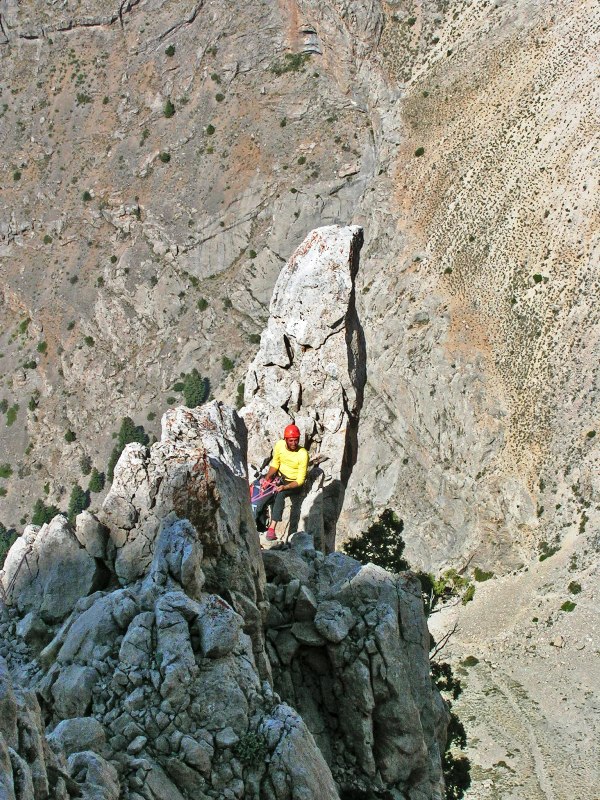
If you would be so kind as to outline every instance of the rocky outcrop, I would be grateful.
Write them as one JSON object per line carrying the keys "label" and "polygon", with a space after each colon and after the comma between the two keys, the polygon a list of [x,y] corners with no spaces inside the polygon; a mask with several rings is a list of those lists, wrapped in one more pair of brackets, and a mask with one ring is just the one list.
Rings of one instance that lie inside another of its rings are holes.
{"label": "rocky outcrop", "polygon": [[355,308],[355,283],[364,233],[359,227],[329,226],[312,231],[281,271],[274,289],[267,326],[262,333],[260,347],[247,373],[245,384],[245,405],[241,412],[248,428],[248,459],[254,470],[260,469],[275,441],[281,438],[284,427],[291,422],[297,423],[312,459],[324,458],[317,469],[313,470],[298,513],[290,522],[291,531],[308,530],[318,538],[324,550],[334,550],[337,520],[342,506],[346,485],[357,457],[356,440],[366,378],[366,355],[363,332]]}
{"label": "rocky outcrop", "polygon": [[313,549],[311,536],[299,533],[291,539],[292,551],[267,551],[264,556],[271,606],[267,620],[267,647],[273,668],[275,689],[300,712],[329,764],[342,792],[394,791],[406,798],[443,797],[440,753],[444,750],[448,712],[436,689],[432,688],[428,655],[430,639],[423,612],[420,583],[410,574],[394,576],[371,564],[366,566],[338,552],[325,557]]}
{"label": "rocky outcrop", "polygon": [[[31,781],[54,782],[56,798],[81,796],[93,800],[207,800],[292,800],[296,798],[338,800],[345,789],[360,790],[370,783],[409,800],[438,799],[440,787],[439,744],[443,741],[444,717],[432,692],[427,659],[428,638],[417,594],[408,582],[338,555],[325,558],[311,548],[264,554],[271,583],[267,584],[248,498],[244,428],[236,412],[214,401],[201,409],[174,409],[163,416],[163,438],[149,449],[131,444],[122,453],[100,522],[88,513],[77,519],[75,536],[64,517],[26,534],[8,555],[8,571],[0,573],[7,604],[0,619],[0,650],[15,677],[32,688],[28,719],[37,743],[33,750],[14,734],[21,724],[8,671],[4,670],[0,699],[2,724],[0,746],[7,797],[27,800]],[[36,598],[41,606],[47,558],[60,575],[63,551],[52,546],[58,531],[65,538],[65,565],[73,562],[73,552],[95,562],[106,579],[100,590],[88,581],[71,586],[68,603],[50,605],[32,621]],[[28,582],[15,567],[29,538],[33,537],[37,568]],[[302,686],[295,675],[305,660],[314,666]],[[333,700],[343,689],[342,712],[334,725]],[[310,539],[304,534],[295,538],[295,548]],[[314,682],[323,666],[321,688]]]}

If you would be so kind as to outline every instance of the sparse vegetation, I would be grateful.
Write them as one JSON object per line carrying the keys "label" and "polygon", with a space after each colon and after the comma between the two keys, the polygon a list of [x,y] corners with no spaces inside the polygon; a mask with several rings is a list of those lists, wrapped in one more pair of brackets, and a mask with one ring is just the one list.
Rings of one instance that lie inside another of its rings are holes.
{"label": "sparse vegetation", "polygon": [[42,354],[46,354],[47,350],[47,341],[43,341],[38,343],[37,347],[37,351]]}
{"label": "sparse vegetation", "polygon": [[270,69],[275,75],[280,76],[286,73],[303,70],[310,57],[310,53],[285,53],[283,60],[279,60],[273,63]]}
{"label": "sparse vegetation", "polygon": [[414,154],[416,157],[420,157],[424,155],[425,151],[424,147],[419,147],[415,150]]}
{"label": "sparse vegetation", "polygon": [[80,462],[80,467],[81,471],[84,476],[89,475],[92,469],[92,461],[89,455],[86,454],[81,457]]}
{"label": "sparse vegetation", "polygon": [[541,541],[538,548],[540,553],[539,558],[540,563],[555,554],[560,549],[558,545],[551,546],[545,541]]}
{"label": "sparse vegetation", "polygon": [[175,50],[176,52],[175,46],[172,44],[165,49],[165,55],[168,57],[173,57],[175,54]]}
{"label": "sparse vegetation", "polygon": [[171,159],[171,157],[170,153],[166,152],[162,151],[164,152],[160,152],[159,156],[159,160],[163,163],[169,163]]}
{"label": "sparse vegetation", "polygon": [[3,523],[0,523],[0,570],[4,565],[5,558],[8,552],[17,538],[16,530],[12,529],[7,529]]}
{"label": "sparse vegetation", "polygon": [[5,478],[3,479],[9,478],[13,474],[13,470],[11,464],[4,462],[6,463],[0,464],[0,478]]}
{"label": "sparse vegetation", "polygon": [[232,370],[234,366],[234,361],[228,357],[227,356],[223,356],[221,361],[222,367],[223,370],[227,372]]}
{"label": "sparse vegetation", "polygon": [[567,600],[560,606],[561,610],[567,612],[571,612],[575,609],[577,604],[569,600]]}
{"label": "sparse vegetation", "polygon": [[268,752],[267,740],[262,734],[253,732],[248,732],[240,738],[233,750],[235,756],[245,765],[255,765],[264,760]]}
{"label": "sparse vegetation", "polygon": [[568,586],[568,589],[570,593],[575,595],[581,593],[582,589],[581,584],[576,581],[571,581]]}
{"label": "sparse vegetation", "polygon": [[18,412],[19,407],[17,403],[9,408],[6,413],[6,425],[10,427],[13,425],[16,420]]}
{"label": "sparse vegetation", "polygon": [[489,572],[482,570],[478,567],[475,567],[473,575],[475,581],[480,582],[486,581],[490,579],[494,576],[494,572]]}
{"label": "sparse vegetation", "polygon": [[76,433],[69,429],[64,435],[64,438],[67,443],[71,443],[76,440]]}
{"label": "sparse vegetation", "polygon": [[176,110],[174,105],[170,99],[167,99],[164,105],[163,110],[163,114],[165,118],[172,118],[174,115]]}
{"label": "sparse vegetation", "polygon": [[92,200],[92,196],[90,192],[87,190],[85,190],[82,195],[82,200],[85,202],[89,202]]}

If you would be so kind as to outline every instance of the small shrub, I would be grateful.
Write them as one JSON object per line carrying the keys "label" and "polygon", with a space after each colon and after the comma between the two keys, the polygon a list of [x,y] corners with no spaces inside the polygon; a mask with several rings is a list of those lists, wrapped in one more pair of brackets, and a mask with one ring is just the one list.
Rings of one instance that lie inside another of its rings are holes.
{"label": "small shrub", "polygon": [[51,236],[47,234],[43,237],[43,242],[44,244],[48,244],[52,243],[53,240]]}
{"label": "small shrub", "polygon": [[410,27],[414,26],[416,22],[416,17],[409,17],[407,21],[407,25]]}
{"label": "small shrub", "polygon": [[538,284],[542,282],[543,278],[544,277],[540,274],[535,274],[532,276],[535,284]]}
{"label": "small shrub", "polygon": [[573,581],[568,584],[568,589],[571,594],[577,594],[581,593],[582,589],[581,585],[577,582]]}
{"label": "small shrub", "polygon": [[18,412],[19,407],[17,403],[16,403],[6,411],[6,416],[7,414],[6,425],[8,426],[12,426],[16,420]]}
{"label": "small shrub", "polygon": [[240,409],[244,404],[244,400],[245,384],[244,382],[240,382],[237,387],[236,400],[236,409]]}
{"label": "small shrub", "polygon": [[567,600],[560,606],[561,610],[567,612],[571,612],[575,609],[577,604],[569,600]]}
{"label": "small shrub", "polygon": [[37,347],[37,351],[42,354],[45,354],[47,351],[47,341],[43,341],[38,343]]}
{"label": "small shrub", "polygon": [[12,466],[8,463],[0,464],[0,478],[9,478],[13,473]]}
{"label": "small shrub", "polygon": [[84,202],[88,202],[92,200],[92,196],[90,192],[87,190],[85,190],[82,195],[82,199]]}
{"label": "small shrub", "polygon": [[165,55],[169,57],[170,57],[174,56],[176,49],[175,51],[175,46],[172,44],[165,49]]}
{"label": "small shrub", "polygon": [[159,158],[162,163],[169,163],[171,159],[171,157],[170,153],[166,152],[162,152],[159,154]]}
{"label": "small shrub", "polygon": [[76,100],[78,105],[82,105],[91,103],[92,102],[92,98],[87,94],[82,92],[78,92],[76,96]]}
{"label": "small shrub", "polygon": [[19,323],[18,330],[19,334],[24,335],[27,331],[29,325],[31,321],[30,318],[25,318],[27,319],[23,320]]}
{"label": "small shrub", "polygon": [[102,102],[103,105],[108,105],[109,101],[109,97],[108,96],[104,96]]}
{"label": "small shrub", "polygon": [[230,357],[224,356],[223,356],[221,361],[222,367],[223,370],[227,372],[227,371],[231,371],[234,367],[234,361],[229,358]]}
{"label": "small shrub", "polygon": [[13,181],[19,181],[21,178],[22,174],[20,170],[14,170],[13,173]]}
{"label": "small shrub", "polygon": [[250,333],[248,337],[249,341],[254,344],[260,344],[261,339],[261,335],[257,333]]}
{"label": "small shrub", "polygon": [[539,545],[539,550],[540,554],[539,557],[539,561],[541,562],[554,555],[560,548],[556,545],[551,547],[546,541],[542,541]]}
{"label": "small shrub", "polygon": [[84,341],[87,346],[91,347],[95,345],[95,341],[93,337],[89,335],[84,337]]}
{"label": "small shrub", "polygon": [[110,262],[113,264],[115,264],[117,261],[118,260],[116,255],[112,255],[110,258]]}
{"label": "small shrub", "polygon": [[163,109],[163,113],[164,117],[168,118],[172,118],[174,115],[176,110],[175,107],[170,99],[167,99],[164,105]]}
{"label": "small shrub", "polygon": [[72,331],[74,329],[75,325],[75,321],[70,321],[67,325],[67,329],[68,331]]}
{"label": "small shrub", "polygon": [[251,259],[255,259],[257,255],[256,251],[252,249],[248,251],[248,257]]}
{"label": "small shrub", "polygon": [[287,123],[287,118],[285,117],[281,119],[279,124],[281,128],[282,128],[286,127]]}
{"label": "small shrub", "polygon": [[216,129],[212,124],[208,124],[206,128],[206,134],[210,136],[211,136],[215,133]]}
{"label": "small shrub", "polygon": [[71,443],[76,440],[76,433],[69,429],[64,435],[64,438],[67,443]]}
{"label": "small shrub", "polygon": [[460,663],[465,667],[468,668],[475,666],[479,663],[479,659],[476,657],[471,655],[467,657]]}
{"label": "small shrub", "polygon": [[222,93],[218,93],[215,95],[215,99],[217,102],[221,102],[225,99],[225,95]]}
{"label": "small shrub", "polygon": [[152,421],[156,418],[156,413],[154,412],[149,412],[147,415],[147,420],[151,422]]}
{"label": "small shrub", "polygon": [[220,76],[216,73],[212,73],[210,77],[215,83],[220,84],[221,82]]}
{"label": "small shrub", "polygon": [[5,398],[0,401],[0,413],[6,413],[8,409],[8,402]]}
{"label": "small shrub", "polygon": [[36,390],[29,399],[28,404],[28,409],[32,412],[36,410],[39,404],[39,392]]}
{"label": "small shrub", "polygon": [[225,297],[224,299],[223,297],[223,308],[224,310],[228,310],[232,308],[233,306],[231,299],[229,297]]}
{"label": "small shrub", "polygon": [[302,165],[306,163],[306,158],[305,156],[301,156],[297,159],[297,163],[300,165]]}
{"label": "small shrub", "polygon": [[596,435],[596,431],[594,430],[590,430],[587,434],[587,438],[591,439],[595,437]]}
{"label": "small shrub", "polygon": [[483,582],[489,580],[494,576],[494,572],[487,572],[482,570],[478,567],[475,567],[474,572],[474,577],[475,581],[479,582]]}
{"label": "small shrub", "polygon": [[415,150],[414,154],[416,157],[420,157],[424,155],[425,150],[424,147],[419,147]]}
{"label": "small shrub", "polygon": [[244,765],[255,765],[264,760],[268,752],[267,740],[261,733],[249,732],[242,736],[233,749],[234,754]]}
{"label": "small shrub", "polygon": [[100,288],[104,287],[105,283],[105,281],[103,277],[101,276],[99,276],[96,281],[96,285],[99,289]]}
{"label": "small shrub", "polygon": [[23,367],[26,369],[36,369],[37,367],[37,362],[34,360],[29,360],[25,362],[24,361]]}

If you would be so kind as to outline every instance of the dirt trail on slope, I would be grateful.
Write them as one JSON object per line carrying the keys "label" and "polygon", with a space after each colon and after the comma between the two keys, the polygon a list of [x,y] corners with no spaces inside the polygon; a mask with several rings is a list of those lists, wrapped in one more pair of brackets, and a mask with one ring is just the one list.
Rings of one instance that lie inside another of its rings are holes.
{"label": "dirt trail on slope", "polygon": [[[432,616],[429,625],[436,640],[457,621],[458,629],[440,655],[442,660],[450,661],[464,691],[454,706],[467,731],[472,784],[466,796],[470,800],[600,800],[600,627],[598,578],[600,567],[596,553],[594,562],[581,570],[583,543],[571,535],[559,552],[542,562],[532,562],[527,570],[478,584],[474,600],[466,606],[452,607]],[[560,610],[566,600],[576,604],[572,611]]]}

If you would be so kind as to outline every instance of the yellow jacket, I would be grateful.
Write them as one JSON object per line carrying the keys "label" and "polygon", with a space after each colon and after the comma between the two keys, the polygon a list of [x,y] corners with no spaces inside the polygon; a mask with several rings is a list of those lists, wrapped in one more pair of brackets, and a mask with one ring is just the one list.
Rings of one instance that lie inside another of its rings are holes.
{"label": "yellow jacket", "polygon": [[285,440],[281,439],[276,443],[273,452],[273,457],[269,466],[277,470],[287,481],[296,481],[300,487],[305,481],[307,470],[309,457],[306,448],[300,447],[295,451],[288,450]]}

